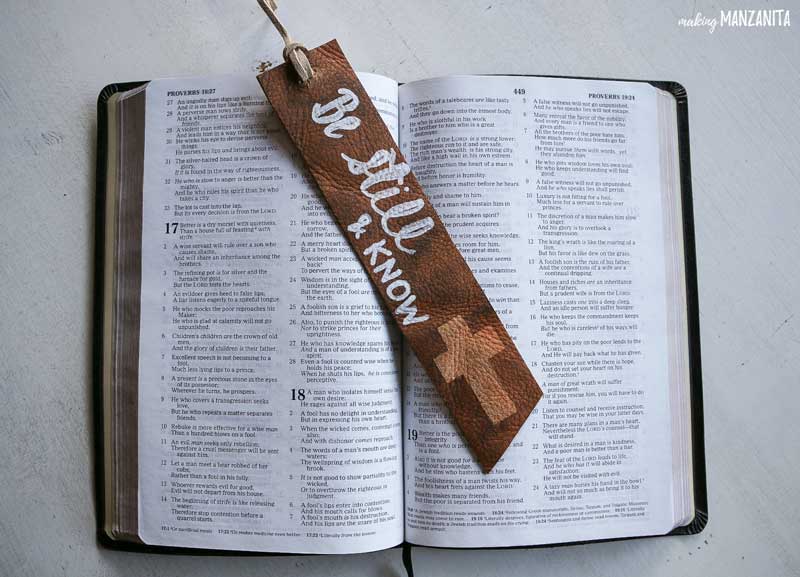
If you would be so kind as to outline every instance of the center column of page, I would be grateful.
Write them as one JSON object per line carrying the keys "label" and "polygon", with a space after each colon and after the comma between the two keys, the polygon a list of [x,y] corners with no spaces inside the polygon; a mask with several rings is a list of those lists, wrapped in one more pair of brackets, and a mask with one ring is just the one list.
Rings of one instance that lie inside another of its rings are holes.
{"label": "center column of page", "polygon": [[[540,376],[537,345],[541,337],[536,318],[535,240],[527,234],[530,226],[535,227],[536,212],[531,203],[533,166],[525,154],[527,130],[519,98],[511,94],[495,95],[493,90],[485,90],[475,85],[453,90],[449,84],[460,79],[440,79],[401,87],[401,140],[404,153],[445,225],[535,376]],[[463,441],[448,412],[413,353],[407,351],[404,409],[405,434],[406,522],[407,540],[438,546],[488,546],[507,545],[508,531],[494,532],[486,528],[512,528],[519,519],[526,526],[525,514],[535,505],[535,497],[541,494],[543,472],[540,465],[540,408],[536,407],[504,456],[489,475],[484,475]]]}

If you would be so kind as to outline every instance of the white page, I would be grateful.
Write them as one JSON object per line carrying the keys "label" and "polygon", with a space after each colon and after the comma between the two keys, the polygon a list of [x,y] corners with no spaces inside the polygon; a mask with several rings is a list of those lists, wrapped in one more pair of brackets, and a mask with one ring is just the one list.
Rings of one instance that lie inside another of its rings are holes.
{"label": "white page", "polygon": [[483,476],[412,352],[406,361],[405,410],[406,540],[423,545],[458,547],[511,546],[665,533],[672,527],[671,459],[667,365],[665,271],[654,88],[646,84],[514,77],[454,77],[401,85],[401,149],[541,385],[545,395],[492,473]]}
{"label": "white page", "polygon": [[[313,187],[276,117],[267,113],[264,96],[254,76],[153,81],[147,88],[143,224],[141,339],[139,406],[139,517],[141,538],[149,544],[227,549],[315,553],[358,552],[392,547],[403,540],[399,336],[387,321],[368,278]],[[359,75],[397,138],[397,84],[388,78]]]}

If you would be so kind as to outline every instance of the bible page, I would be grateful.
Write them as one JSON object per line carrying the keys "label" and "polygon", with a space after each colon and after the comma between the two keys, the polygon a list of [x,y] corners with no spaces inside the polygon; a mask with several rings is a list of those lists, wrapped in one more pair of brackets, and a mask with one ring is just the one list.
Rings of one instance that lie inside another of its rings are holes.
{"label": "bible page", "polygon": [[[388,548],[403,541],[400,365],[399,337],[365,274],[313,185],[253,75],[154,81],[147,86],[139,384],[139,532],[145,543],[172,546],[301,553],[349,553]],[[397,122],[397,84],[388,78],[366,74],[360,77],[396,138]]]}
{"label": "bible page", "polygon": [[[543,389],[544,396],[492,473],[484,476],[452,422],[440,398],[410,350],[405,365],[404,430],[406,540],[421,545],[453,547],[516,546],[666,533],[673,527],[666,319],[667,306],[655,98],[655,89],[648,84],[521,77],[454,77],[409,83],[400,87],[401,146],[404,154]],[[450,385],[472,394],[469,383],[456,378]]]}

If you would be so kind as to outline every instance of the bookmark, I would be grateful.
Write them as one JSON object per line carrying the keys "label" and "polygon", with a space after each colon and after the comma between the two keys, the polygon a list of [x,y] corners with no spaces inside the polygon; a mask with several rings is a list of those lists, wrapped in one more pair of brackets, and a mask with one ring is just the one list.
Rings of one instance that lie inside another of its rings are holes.
{"label": "bookmark", "polygon": [[309,51],[292,39],[275,14],[272,0],[257,0],[285,40],[284,63],[257,76],[268,99],[297,148],[341,228],[403,334],[442,397],[485,474],[492,470],[543,394],[471,270],[459,252],[336,41]]}

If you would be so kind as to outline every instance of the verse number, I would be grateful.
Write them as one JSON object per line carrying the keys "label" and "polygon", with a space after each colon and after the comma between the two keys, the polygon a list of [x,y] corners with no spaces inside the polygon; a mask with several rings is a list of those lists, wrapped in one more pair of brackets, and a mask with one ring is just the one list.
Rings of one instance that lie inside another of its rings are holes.
{"label": "verse number", "polygon": [[524,95],[526,92],[525,88],[514,88],[513,93],[516,95]]}
{"label": "verse number", "polygon": [[292,392],[292,399],[293,401],[298,400],[302,401],[305,400],[305,388],[301,388],[295,389],[293,387]]}
{"label": "verse number", "polygon": [[179,222],[169,222],[165,223],[166,230],[166,234],[176,234],[178,230],[179,226]]}

